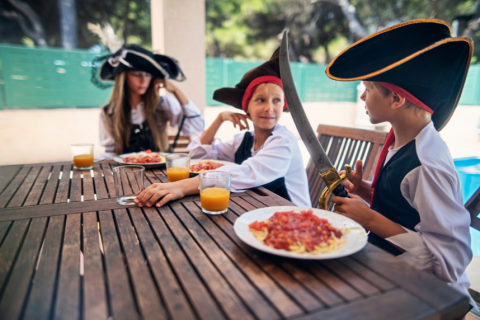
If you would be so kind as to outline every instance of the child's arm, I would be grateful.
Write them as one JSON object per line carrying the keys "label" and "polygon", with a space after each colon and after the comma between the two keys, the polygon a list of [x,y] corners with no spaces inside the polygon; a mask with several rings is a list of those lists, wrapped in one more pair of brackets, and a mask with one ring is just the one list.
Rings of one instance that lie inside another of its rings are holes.
{"label": "child's arm", "polygon": [[365,202],[370,203],[372,195],[371,183],[363,180],[363,164],[362,160],[357,160],[355,167],[355,170],[353,170],[348,179],[343,182],[344,186],[349,191],[347,192],[356,194],[362,198]]}
{"label": "child's arm", "polygon": [[140,208],[144,205],[151,207],[155,202],[162,198],[156,205],[158,207],[165,205],[169,201],[170,201],[182,198],[188,195],[197,194],[199,193],[199,180],[198,176],[196,177],[182,180],[171,183],[155,183],[143,190],[137,197],[134,201]]}
{"label": "child's arm", "polygon": [[238,124],[240,130],[250,129],[247,120],[248,119],[247,115],[242,114],[238,113],[228,112],[227,111],[219,114],[212,124],[211,124],[207,130],[206,129],[200,138],[201,144],[211,144],[213,141],[217,132],[221,125],[225,121],[229,121],[233,123],[235,128]]}
{"label": "child's arm", "polygon": [[361,198],[353,194],[349,194],[350,198],[345,198],[336,196],[332,197],[332,202],[335,203],[335,212],[343,215],[356,221],[366,229],[374,233],[381,238],[387,238],[407,232],[403,227],[370,208],[365,203]]}

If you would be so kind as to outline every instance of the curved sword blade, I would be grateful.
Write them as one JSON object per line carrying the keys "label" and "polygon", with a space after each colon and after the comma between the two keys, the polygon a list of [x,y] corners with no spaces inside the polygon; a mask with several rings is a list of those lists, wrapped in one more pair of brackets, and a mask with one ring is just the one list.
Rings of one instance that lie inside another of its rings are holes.
{"label": "curved sword blade", "polygon": [[333,167],[333,166],[321,145],[317,137],[308,120],[296,90],[291,71],[289,61],[288,42],[287,35],[288,31],[285,31],[283,37],[280,50],[280,57],[279,64],[282,83],[289,110],[301,137],[312,159],[320,173],[325,172]]}

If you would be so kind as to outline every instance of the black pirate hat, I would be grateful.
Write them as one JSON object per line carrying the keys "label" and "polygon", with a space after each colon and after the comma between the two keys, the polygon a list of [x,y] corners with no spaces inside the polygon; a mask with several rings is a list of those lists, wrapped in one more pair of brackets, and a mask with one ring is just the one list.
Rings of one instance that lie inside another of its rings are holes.
{"label": "black pirate hat", "polygon": [[380,82],[398,89],[406,98],[416,105],[420,104],[433,111],[432,120],[437,130],[442,129],[450,119],[458,103],[470,64],[473,48],[472,39],[464,37],[451,37],[451,26],[444,21],[435,19],[424,19],[410,21],[398,24],[375,33],[353,44],[337,56],[328,66],[326,70],[327,76],[334,80],[343,81],[363,80]]}
{"label": "black pirate hat", "polygon": [[123,47],[113,54],[95,58],[93,63],[92,74],[92,82],[100,87],[108,87],[112,85],[103,82],[110,82],[114,80],[116,74],[126,71],[131,71],[135,70],[149,72],[154,78],[169,79],[178,81],[182,81],[186,79],[176,60],[167,56],[153,53],[137,45],[129,45]]}
{"label": "black pirate hat", "polygon": [[[239,109],[243,109],[242,104],[246,91],[248,96],[248,94],[253,85],[257,85],[260,84],[254,81],[260,78],[260,83],[267,82],[275,83],[283,88],[280,75],[279,64],[279,55],[280,47],[273,54],[271,58],[266,62],[245,73],[240,82],[233,88],[223,88],[219,89],[214,92],[213,99],[232,106]],[[265,82],[261,79],[267,80]],[[284,111],[286,111],[285,107]]]}

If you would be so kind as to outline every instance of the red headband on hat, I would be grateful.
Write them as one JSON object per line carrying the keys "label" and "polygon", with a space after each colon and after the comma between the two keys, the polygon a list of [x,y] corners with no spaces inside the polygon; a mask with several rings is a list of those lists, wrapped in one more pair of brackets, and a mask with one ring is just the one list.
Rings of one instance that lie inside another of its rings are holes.
{"label": "red headband on hat", "polygon": [[377,82],[389,90],[402,96],[407,100],[414,104],[415,105],[427,111],[431,114],[434,114],[433,110],[426,105],[411,94],[402,88],[394,84],[385,82]]}
{"label": "red headband on hat", "polygon": [[[262,76],[255,79],[250,83],[246,89],[242,99],[242,108],[246,113],[247,111],[249,101],[255,90],[260,84],[265,83],[272,83],[276,84],[282,88],[283,91],[283,87],[281,79],[277,77],[273,76]],[[284,99],[285,101],[283,109],[287,108],[287,103],[286,99]]]}

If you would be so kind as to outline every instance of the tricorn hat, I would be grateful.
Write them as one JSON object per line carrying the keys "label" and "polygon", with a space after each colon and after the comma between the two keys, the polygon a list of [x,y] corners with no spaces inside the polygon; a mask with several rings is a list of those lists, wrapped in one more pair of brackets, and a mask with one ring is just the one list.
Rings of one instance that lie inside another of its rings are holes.
{"label": "tricorn hat", "polygon": [[[267,82],[276,84],[283,88],[280,75],[279,64],[279,55],[280,47],[273,54],[271,58],[266,62],[245,73],[240,82],[233,88],[224,88],[218,89],[214,92],[213,99],[220,102],[230,105],[236,108],[246,110],[245,102],[247,105],[253,91],[259,84]],[[285,104],[284,110],[286,110],[286,102]]]}
{"label": "tricorn hat", "polygon": [[422,19],[401,23],[390,27],[373,34],[351,45],[341,53],[330,63],[326,69],[327,76],[334,80],[343,81],[365,80],[378,82],[393,91],[398,93],[416,105],[432,112],[432,120],[437,130],[441,130],[448,122],[456,108],[463,88],[470,64],[473,50],[473,44],[471,39],[466,37],[451,37],[451,26],[445,21],[434,19]]}
{"label": "tricorn hat", "polygon": [[170,79],[178,81],[182,81],[186,79],[176,60],[167,56],[153,53],[137,45],[128,45],[123,47],[113,54],[95,58],[93,62],[92,75],[92,82],[100,87],[108,87],[112,85],[103,82],[111,82],[115,79],[115,75],[121,72],[128,71],[144,71],[150,73],[154,78]]}

